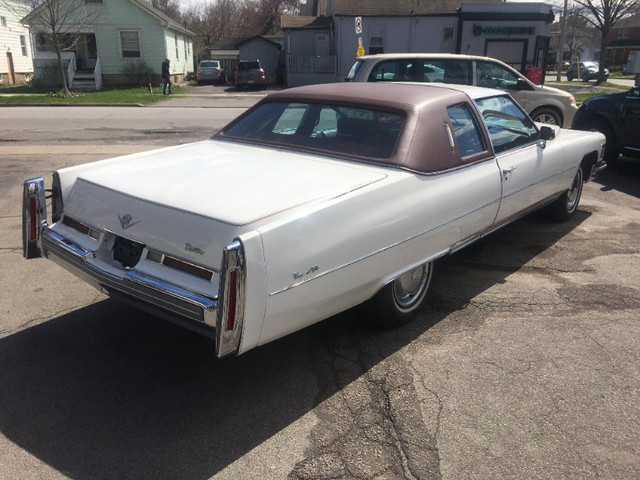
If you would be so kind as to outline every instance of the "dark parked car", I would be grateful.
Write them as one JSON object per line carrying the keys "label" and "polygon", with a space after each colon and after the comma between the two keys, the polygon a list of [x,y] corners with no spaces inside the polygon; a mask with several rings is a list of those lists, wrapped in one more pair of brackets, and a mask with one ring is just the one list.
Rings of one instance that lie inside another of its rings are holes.
{"label": "dark parked car", "polygon": [[[596,62],[589,61],[587,62],[580,62],[580,80],[586,81],[598,78],[599,68],[599,64]],[[571,82],[574,78],[578,78],[578,63],[572,62],[567,71],[567,79]],[[605,68],[604,70],[605,76],[605,80],[608,79],[609,74],[609,70]]]}
{"label": "dark parked car", "polygon": [[600,131],[606,138],[605,159],[609,165],[615,162],[621,154],[632,157],[640,158],[640,87],[635,87],[625,92],[591,97],[584,102],[576,114],[573,123],[573,129]]}
{"label": "dark parked car", "polygon": [[261,66],[259,60],[251,61],[247,61],[241,60],[238,65],[235,75],[235,82],[236,88],[255,86],[266,90],[266,79],[264,70]]}
{"label": "dark parked car", "polygon": [[226,73],[218,60],[204,60],[199,63],[197,71],[197,80],[198,84],[205,82],[213,82],[226,83]]}

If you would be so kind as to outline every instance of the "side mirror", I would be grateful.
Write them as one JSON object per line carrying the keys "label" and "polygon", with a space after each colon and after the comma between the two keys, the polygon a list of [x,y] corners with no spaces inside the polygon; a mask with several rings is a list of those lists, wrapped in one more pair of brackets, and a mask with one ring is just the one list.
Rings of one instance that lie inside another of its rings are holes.
{"label": "side mirror", "polygon": [[555,139],[555,131],[553,128],[546,126],[542,126],[540,129],[541,139],[546,141]]}

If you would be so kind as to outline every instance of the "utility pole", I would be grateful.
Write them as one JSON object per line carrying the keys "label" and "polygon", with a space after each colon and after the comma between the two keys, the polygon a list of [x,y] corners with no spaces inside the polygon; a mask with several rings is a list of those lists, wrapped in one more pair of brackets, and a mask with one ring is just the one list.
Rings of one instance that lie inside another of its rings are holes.
{"label": "utility pole", "polygon": [[568,4],[568,0],[564,0],[564,8],[563,15],[561,20],[560,29],[560,42],[558,46],[557,57],[557,74],[556,81],[561,81],[562,69],[563,54],[565,39],[566,22],[567,18]]}

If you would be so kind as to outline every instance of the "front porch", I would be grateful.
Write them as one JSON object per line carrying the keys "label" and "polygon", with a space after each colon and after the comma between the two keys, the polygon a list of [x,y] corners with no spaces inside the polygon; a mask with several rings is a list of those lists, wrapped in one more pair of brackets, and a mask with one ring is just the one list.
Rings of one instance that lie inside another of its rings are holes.
{"label": "front porch", "polygon": [[[72,46],[61,53],[68,87],[73,90],[90,91],[101,90],[103,81],[99,57],[97,53],[95,35],[91,33],[80,33],[74,35],[75,39]],[[34,82],[44,85],[61,85],[60,73],[56,54],[52,46],[43,37],[36,35],[34,43]]]}

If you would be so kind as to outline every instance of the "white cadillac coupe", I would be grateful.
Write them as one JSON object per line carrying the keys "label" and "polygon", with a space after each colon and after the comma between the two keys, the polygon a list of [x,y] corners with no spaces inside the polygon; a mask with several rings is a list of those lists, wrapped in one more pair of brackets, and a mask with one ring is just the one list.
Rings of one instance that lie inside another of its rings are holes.
{"label": "white cadillac coupe", "polygon": [[583,183],[601,166],[605,139],[600,133],[567,130],[535,124],[509,95],[495,90],[450,85],[338,83],[295,88],[270,95],[206,141],[61,169],[52,175],[50,219],[47,214],[45,187],[42,176],[24,182],[23,211],[23,248],[26,258],[43,253],[105,292],[215,338],[217,356],[239,354],[362,303],[370,301],[372,316],[384,324],[402,324],[417,315],[430,285],[433,262],[541,206],[558,219],[568,219],[578,208]]}

